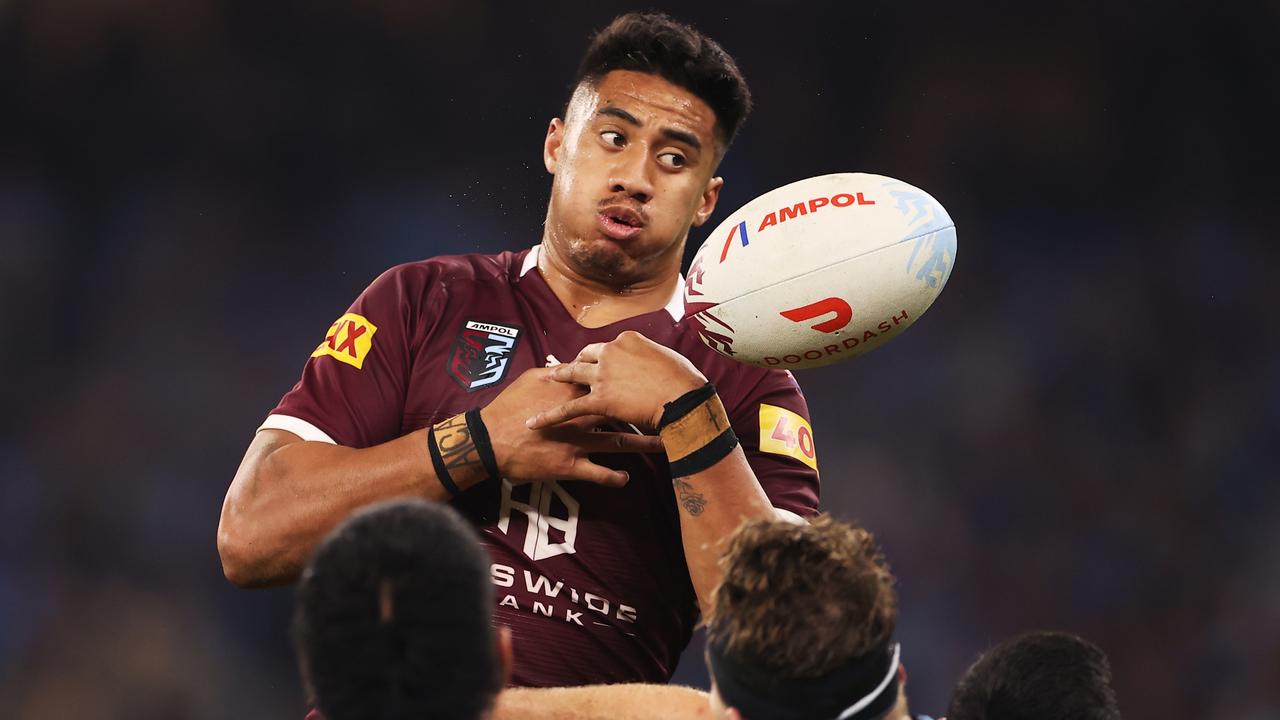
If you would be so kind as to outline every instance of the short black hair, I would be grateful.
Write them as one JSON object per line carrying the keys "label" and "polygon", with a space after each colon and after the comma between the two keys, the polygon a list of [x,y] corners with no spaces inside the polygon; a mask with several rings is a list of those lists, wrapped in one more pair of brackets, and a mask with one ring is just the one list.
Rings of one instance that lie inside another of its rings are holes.
{"label": "short black hair", "polygon": [[696,29],[660,13],[630,13],[618,17],[594,35],[574,78],[573,89],[584,83],[593,84],[613,70],[627,70],[655,75],[689,91],[707,103],[715,113],[720,142],[727,148],[750,112],[752,104],[749,88],[735,61],[719,44]]}
{"label": "short black hair", "polygon": [[1112,684],[1111,671],[1107,657],[1100,648],[1077,636],[1054,632],[1031,632],[1007,640],[981,656],[960,681],[955,689],[947,716],[951,720],[1120,720],[1121,716]]}
{"label": "short black hair", "polygon": [[502,685],[502,671],[492,624],[492,596],[488,558],[472,528],[450,507],[422,501],[393,501],[356,512],[325,539],[309,563],[296,590],[293,636],[309,698],[327,720],[476,720],[488,710]]}

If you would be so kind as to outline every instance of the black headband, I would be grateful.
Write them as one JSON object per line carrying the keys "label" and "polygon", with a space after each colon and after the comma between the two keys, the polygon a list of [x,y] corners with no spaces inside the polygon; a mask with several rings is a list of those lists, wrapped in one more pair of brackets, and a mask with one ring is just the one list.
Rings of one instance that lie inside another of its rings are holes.
{"label": "black headband", "polygon": [[749,661],[726,654],[718,643],[711,642],[707,647],[710,670],[720,696],[726,705],[736,709],[748,720],[872,720],[880,717],[892,708],[898,698],[898,674],[900,645],[892,643],[850,661],[816,678],[782,678],[776,672]]}

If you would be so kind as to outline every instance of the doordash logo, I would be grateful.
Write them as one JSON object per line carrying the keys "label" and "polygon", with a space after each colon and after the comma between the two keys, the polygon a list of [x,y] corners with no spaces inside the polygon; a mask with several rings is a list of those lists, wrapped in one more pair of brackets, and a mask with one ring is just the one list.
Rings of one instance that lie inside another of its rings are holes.
{"label": "doordash logo", "polygon": [[849,304],[844,300],[838,297],[830,297],[810,304],[789,310],[780,311],[780,316],[797,323],[803,323],[810,320],[828,315],[832,317],[812,325],[812,329],[825,333],[833,333],[846,327],[852,321],[853,311]]}

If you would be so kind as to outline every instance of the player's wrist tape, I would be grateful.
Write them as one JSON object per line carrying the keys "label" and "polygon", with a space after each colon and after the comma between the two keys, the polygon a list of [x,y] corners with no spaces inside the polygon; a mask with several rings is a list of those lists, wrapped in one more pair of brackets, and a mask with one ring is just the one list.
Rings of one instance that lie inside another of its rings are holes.
{"label": "player's wrist tape", "polygon": [[718,436],[709,443],[680,459],[669,462],[670,473],[673,478],[688,477],[708,469],[716,464],[731,453],[738,446],[738,440],[732,428],[727,428]]}
{"label": "player's wrist tape", "polygon": [[442,487],[452,496],[458,495],[461,491],[452,478],[442,458],[437,439],[435,426],[428,426],[428,446],[429,452],[436,476]]}
{"label": "player's wrist tape", "polygon": [[460,493],[460,489],[453,480],[442,458],[436,437],[436,426],[429,426],[427,439],[430,456],[437,479],[440,483],[451,496],[455,496]]}
{"label": "player's wrist tape", "polygon": [[717,394],[715,386],[710,381],[706,384],[684,394],[672,401],[665,404],[664,409],[658,424],[659,432],[671,423],[688,415],[691,411]]}
{"label": "player's wrist tape", "polygon": [[738,440],[730,425],[725,409],[712,384],[708,383],[702,387],[689,392],[665,406],[659,429],[668,458],[672,477],[687,477],[710,468],[732,452],[738,446]]}
{"label": "player's wrist tape", "polygon": [[465,420],[475,446],[490,481],[497,481],[500,476],[493,447],[486,427],[481,416],[481,412],[478,408],[465,412]]}
{"label": "player's wrist tape", "polygon": [[445,461],[437,433],[445,432],[447,448],[455,467],[464,467],[468,472],[463,481],[468,485],[485,480],[476,477],[481,467],[489,480],[497,480],[500,476],[491,441],[479,409],[474,409],[432,426],[428,433],[428,448],[436,475],[440,483],[451,496],[457,496],[462,490],[450,470],[450,461]]}

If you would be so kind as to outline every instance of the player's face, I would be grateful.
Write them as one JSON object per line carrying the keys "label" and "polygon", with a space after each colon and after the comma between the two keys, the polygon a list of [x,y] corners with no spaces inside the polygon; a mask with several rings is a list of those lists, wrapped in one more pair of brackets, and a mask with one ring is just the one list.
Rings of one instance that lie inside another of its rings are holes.
{"label": "player's face", "polygon": [[629,71],[612,71],[593,87],[579,86],[571,101],[564,120],[552,120],[544,146],[544,161],[554,177],[544,240],[553,252],[584,278],[619,288],[678,273],[684,242],[691,225],[703,225],[714,209],[723,180],[713,175],[719,157],[713,109],[695,95],[657,76]]}

